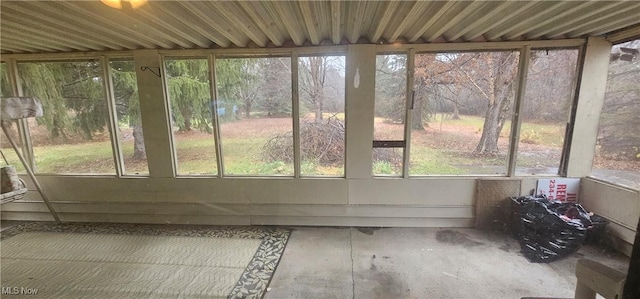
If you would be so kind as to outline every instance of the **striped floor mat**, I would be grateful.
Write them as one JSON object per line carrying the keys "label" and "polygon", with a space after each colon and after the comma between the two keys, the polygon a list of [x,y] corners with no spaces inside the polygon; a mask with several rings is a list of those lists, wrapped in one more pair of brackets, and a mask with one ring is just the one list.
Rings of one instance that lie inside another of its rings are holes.
{"label": "striped floor mat", "polygon": [[289,232],[281,229],[274,230],[250,227],[195,227],[173,226],[100,224],[68,224],[62,225],[28,224],[2,233],[1,254],[2,297],[22,298],[261,298],[264,293],[281,255]]}

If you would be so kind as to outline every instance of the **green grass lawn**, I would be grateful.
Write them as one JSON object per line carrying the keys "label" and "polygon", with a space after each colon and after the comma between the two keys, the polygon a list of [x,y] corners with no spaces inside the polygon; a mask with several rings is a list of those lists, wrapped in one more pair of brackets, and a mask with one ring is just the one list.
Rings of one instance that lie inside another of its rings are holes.
{"label": "green grass lawn", "polygon": [[[34,148],[38,173],[75,173],[114,174],[115,170],[111,145],[109,141],[101,141],[63,145],[39,146]],[[451,175],[493,173],[495,166],[505,166],[504,157],[477,157],[457,153],[446,148],[432,148],[421,146],[412,146],[410,171],[412,175]],[[266,162],[262,154],[263,146],[271,136],[260,136],[237,138],[222,135],[223,161],[226,175],[254,176],[265,175],[274,175],[293,176],[293,163],[280,161]],[[183,137],[177,135],[175,144],[178,164],[178,175],[218,175],[213,135],[197,134],[190,137]],[[564,130],[564,125],[523,123],[521,131],[523,142],[551,147],[561,147]],[[459,120],[453,120],[449,118],[440,119],[440,114],[429,123],[430,128],[438,128],[439,123],[456,126],[473,131],[481,131],[484,119],[480,117],[464,116]],[[319,165],[313,161],[302,161],[301,169],[303,175],[315,175],[344,176],[344,169],[342,165],[327,166]],[[133,162],[128,160],[133,154],[133,145],[130,139],[122,144],[126,173],[148,173],[146,164],[142,162]],[[373,166],[374,173],[384,175],[399,175],[402,171],[401,165],[394,165],[388,162],[375,162]],[[20,163],[10,147],[3,150],[9,160],[20,172],[24,172]],[[442,139],[445,143],[459,141],[461,136],[447,133]],[[506,123],[502,133],[503,137],[508,137],[510,124]]]}

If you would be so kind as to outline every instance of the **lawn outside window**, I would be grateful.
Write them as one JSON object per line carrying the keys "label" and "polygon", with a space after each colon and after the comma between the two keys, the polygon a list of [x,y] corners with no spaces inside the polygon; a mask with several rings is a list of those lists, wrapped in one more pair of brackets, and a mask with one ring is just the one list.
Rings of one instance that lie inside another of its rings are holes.
{"label": "lawn outside window", "polygon": [[215,58],[216,111],[220,124],[220,139],[225,176],[294,176],[293,121],[291,71],[291,57],[243,57],[239,58]]}
{"label": "lawn outside window", "polygon": [[301,157],[300,166],[301,176],[343,177],[345,172],[345,69],[346,57],[342,55],[314,54],[316,55],[299,56],[298,61],[298,98],[299,112],[298,119],[300,127],[299,131],[300,153]]}
{"label": "lawn outside window", "polygon": [[43,62],[18,62],[17,73],[20,79],[23,96],[38,97],[42,103],[44,112],[43,117],[27,119],[35,158],[35,173],[71,174],[116,174],[109,126],[110,121],[102,69],[103,66],[98,59],[77,61]]}
{"label": "lawn outside window", "polygon": [[170,110],[173,141],[176,153],[177,175],[218,175],[216,149],[216,140],[214,134],[215,122],[212,114],[215,104],[211,97],[211,86],[209,76],[209,67],[208,60],[202,57],[186,58],[175,58],[167,57],[165,61],[165,71],[166,77],[165,82],[167,90]]}
{"label": "lawn outside window", "polygon": [[140,107],[134,61],[130,59],[113,59],[108,62],[109,68],[108,72],[111,86],[108,91],[114,104],[115,125],[117,150],[119,151],[119,160],[123,162],[122,167],[122,171],[123,175],[149,175],[141,117]]}

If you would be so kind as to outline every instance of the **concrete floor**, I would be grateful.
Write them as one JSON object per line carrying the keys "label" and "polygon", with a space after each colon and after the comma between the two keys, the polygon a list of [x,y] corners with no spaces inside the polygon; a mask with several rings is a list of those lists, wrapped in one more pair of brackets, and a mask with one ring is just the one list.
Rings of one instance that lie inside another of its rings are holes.
{"label": "concrete floor", "polygon": [[279,265],[264,298],[271,299],[296,298],[385,298],[518,298],[526,296],[573,297],[575,285],[575,266],[578,259],[587,257],[626,273],[629,261],[628,257],[591,245],[585,245],[575,255],[547,264],[529,263],[521,254],[518,242],[508,235],[471,229],[401,228],[374,229],[368,228],[327,228],[301,227],[294,229]]}
{"label": "concrete floor", "polygon": [[[576,280],[575,266],[578,259],[586,257],[626,273],[629,265],[629,258],[616,252],[594,245],[586,244],[574,255],[551,263],[543,264],[530,263],[521,255],[518,241],[506,234],[472,229],[448,228],[359,228],[295,227],[264,299],[303,298],[307,299],[350,298],[374,299],[425,298],[487,298],[556,297],[573,298]],[[17,221],[2,221],[0,226],[3,230],[22,222]]]}

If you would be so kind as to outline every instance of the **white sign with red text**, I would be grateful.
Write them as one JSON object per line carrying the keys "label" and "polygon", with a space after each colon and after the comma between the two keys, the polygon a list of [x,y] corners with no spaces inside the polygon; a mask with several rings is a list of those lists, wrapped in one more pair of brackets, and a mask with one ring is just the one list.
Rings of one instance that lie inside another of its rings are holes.
{"label": "white sign with red text", "polygon": [[577,202],[578,193],[580,184],[580,178],[555,178],[553,179],[539,179],[537,184],[536,195],[544,195],[550,200],[573,203]]}

